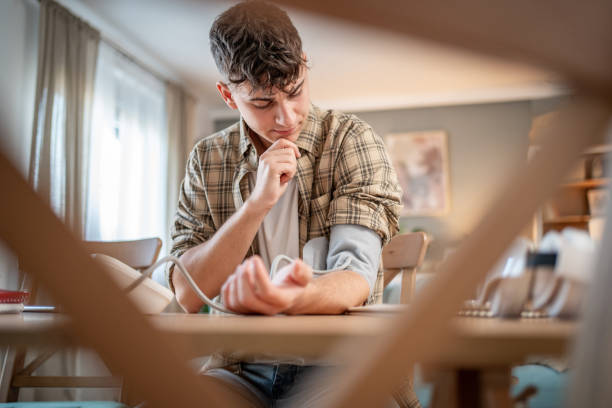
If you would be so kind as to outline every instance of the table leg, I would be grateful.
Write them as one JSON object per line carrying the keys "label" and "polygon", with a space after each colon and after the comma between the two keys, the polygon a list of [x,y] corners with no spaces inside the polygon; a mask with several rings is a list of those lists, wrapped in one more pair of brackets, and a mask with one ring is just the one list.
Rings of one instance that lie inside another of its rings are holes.
{"label": "table leg", "polygon": [[458,401],[458,408],[483,408],[482,397],[482,390],[481,373],[479,370],[469,369],[460,369],[455,372],[457,388],[456,391],[456,397]]}
{"label": "table leg", "polygon": [[9,390],[11,383],[13,372],[14,361],[16,356],[16,352],[15,348],[10,346],[5,347],[0,349],[0,356],[1,354],[0,363],[0,402],[7,402]]}
{"label": "table leg", "polygon": [[511,376],[511,370],[507,367],[499,368],[499,367],[476,369],[456,369],[448,368],[442,369],[438,368],[434,373],[430,367],[425,377],[434,383],[434,391],[431,404],[432,408],[450,407],[455,408],[510,408],[512,404],[510,396]]}
{"label": "table leg", "polygon": [[481,373],[482,378],[483,398],[486,407],[501,408],[509,408],[513,406],[510,395],[510,390],[512,379],[510,367],[505,367],[501,368],[493,368],[483,369]]}
{"label": "table leg", "polygon": [[19,395],[19,387],[12,387],[12,376],[21,370],[22,370],[25,364],[26,351],[24,347],[17,347],[15,352],[10,378],[10,383],[7,395],[6,402],[17,402]]}
{"label": "table leg", "polygon": [[458,403],[457,394],[458,390],[457,383],[457,379],[454,370],[436,370],[434,374],[429,367],[425,372],[424,377],[426,381],[435,383],[431,403],[431,408],[458,408]]}

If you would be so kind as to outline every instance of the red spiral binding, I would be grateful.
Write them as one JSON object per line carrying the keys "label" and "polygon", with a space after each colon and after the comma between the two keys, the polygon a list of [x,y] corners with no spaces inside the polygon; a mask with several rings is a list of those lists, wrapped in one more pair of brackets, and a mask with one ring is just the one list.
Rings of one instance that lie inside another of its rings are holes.
{"label": "red spiral binding", "polygon": [[23,291],[13,291],[0,289],[0,304],[15,304],[26,303],[29,298],[30,293]]}

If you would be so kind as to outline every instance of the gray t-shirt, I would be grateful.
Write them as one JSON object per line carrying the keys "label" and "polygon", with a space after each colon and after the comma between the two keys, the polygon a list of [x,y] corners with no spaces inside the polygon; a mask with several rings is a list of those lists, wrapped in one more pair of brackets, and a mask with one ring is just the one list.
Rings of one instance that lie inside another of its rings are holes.
{"label": "gray t-shirt", "polygon": [[[293,178],[288,183],[287,188],[277,202],[270,210],[265,217],[258,231],[257,236],[259,251],[265,265],[269,271],[275,257],[281,253],[293,259],[299,257],[299,230],[298,207],[298,196],[297,179]],[[253,173],[250,174],[250,181],[254,187]]]}
{"label": "gray t-shirt", "polygon": [[[347,224],[332,226],[329,241],[324,239],[317,242],[309,241],[304,249],[304,261],[316,269],[336,270],[343,265],[348,264],[343,268],[358,273],[368,282],[371,292],[375,284],[380,261],[382,246],[381,240],[377,233],[365,227],[358,225]],[[274,206],[265,217],[257,233],[257,237],[260,254],[268,270],[277,255],[282,254],[294,259],[299,256],[298,186],[295,178],[288,182],[287,188]],[[256,173],[249,173],[249,180],[252,190],[255,185]]]}

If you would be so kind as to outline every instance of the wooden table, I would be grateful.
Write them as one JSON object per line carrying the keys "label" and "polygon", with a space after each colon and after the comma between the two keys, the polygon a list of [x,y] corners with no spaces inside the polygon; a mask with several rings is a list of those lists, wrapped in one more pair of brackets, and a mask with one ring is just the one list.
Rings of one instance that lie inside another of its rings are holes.
{"label": "wooden table", "polygon": [[[370,342],[390,329],[391,314],[324,316],[235,316],[172,314],[162,314],[147,317],[153,325],[167,336],[173,347],[180,347],[193,357],[207,355],[219,350],[232,351],[239,350],[246,354],[268,353],[272,350],[282,356],[293,355],[309,358],[323,358],[340,344],[345,345],[349,342]],[[550,319],[521,319],[517,320],[461,317],[454,320],[452,324],[453,340],[442,350],[434,356],[424,356],[418,361],[427,367],[435,367],[436,376],[429,376],[437,384],[438,398],[434,397],[435,406],[449,406],[452,402],[438,396],[457,395],[457,388],[461,386],[463,395],[478,392],[480,383],[474,381],[465,383],[465,379],[476,376],[490,385],[495,383],[494,392],[507,395],[510,367],[524,362],[530,356],[563,356],[577,328],[577,323]],[[68,318],[59,314],[24,313],[20,315],[0,315],[0,344],[55,345],[75,344]]]}
{"label": "wooden table", "polygon": [[[205,355],[218,350],[240,350],[246,353],[255,353],[276,351],[282,354],[293,354],[311,357],[323,356],[342,340],[368,341],[389,329],[390,315],[290,316],[226,316],[194,314],[162,314],[148,317],[152,324],[188,350],[192,356]],[[455,318],[452,326],[456,339],[450,346],[427,362],[432,362],[459,365],[475,365],[517,363],[532,355],[558,356],[563,354],[577,327],[576,322],[547,319],[521,319],[515,320],[484,318],[462,318]],[[70,323],[65,316],[58,314],[26,313],[13,315],[0,315],[0,343],[32,345],[72,344],[76,341],[71,334]]]}

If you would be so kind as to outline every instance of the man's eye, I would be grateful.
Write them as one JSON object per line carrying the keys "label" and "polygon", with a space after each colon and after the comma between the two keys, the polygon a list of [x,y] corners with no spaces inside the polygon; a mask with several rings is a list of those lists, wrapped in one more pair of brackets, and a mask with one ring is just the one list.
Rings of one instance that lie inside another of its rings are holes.
{"label": "man's eye", "polygon": [[268,104],[260,105],[253,105],[255,108],[260,109],[265,109],[270,107],[271,105],[271,103],[266,103]]}
{"label": "man's eye", "polygon": [[299,90],[291,94],[290,97],[293,98],[300,96],[302,92],[302,88],[299,89]]}

